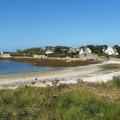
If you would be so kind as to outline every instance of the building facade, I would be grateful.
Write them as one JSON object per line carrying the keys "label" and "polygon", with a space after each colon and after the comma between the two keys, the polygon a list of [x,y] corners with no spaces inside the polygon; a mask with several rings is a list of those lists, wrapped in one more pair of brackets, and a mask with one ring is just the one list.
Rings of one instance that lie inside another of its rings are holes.
{"label": "building facade", "polygon": [[1,51],[0,53],[0,57],[3,58],[10,58],[11,57],[10,53],[5,52]]}

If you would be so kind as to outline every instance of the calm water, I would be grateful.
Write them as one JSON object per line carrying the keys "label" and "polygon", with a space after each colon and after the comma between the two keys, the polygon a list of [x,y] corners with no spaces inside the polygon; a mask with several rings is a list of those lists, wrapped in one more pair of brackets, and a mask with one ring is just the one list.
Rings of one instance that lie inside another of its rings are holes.
{"label": "calm water", "polygon": [[44,72],[58,70],[62,69],[62,67],[45,67],[37,66],[33,66],[30,64],[18,62],[4,61],[0,61],[0,75],[3,74],[13,74],[22,73],[37,72]]}

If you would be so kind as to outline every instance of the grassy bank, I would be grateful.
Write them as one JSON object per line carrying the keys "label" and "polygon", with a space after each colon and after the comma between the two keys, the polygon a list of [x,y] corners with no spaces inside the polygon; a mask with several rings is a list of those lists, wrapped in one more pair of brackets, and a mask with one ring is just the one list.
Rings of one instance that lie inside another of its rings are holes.
{"label": "grassy bank", "polygon": [[19,89],[15,91],[11,90],[4,90],[0,91],[0,120],[120,120],[120,87],[119,89],[120,83],[120,79],[115,77],[113,81],[106,84],[105,83],[99,84],[93,84],[81,83],[78,85],[65,86],[42,88],[35,88],[29,87],[19,88]]}

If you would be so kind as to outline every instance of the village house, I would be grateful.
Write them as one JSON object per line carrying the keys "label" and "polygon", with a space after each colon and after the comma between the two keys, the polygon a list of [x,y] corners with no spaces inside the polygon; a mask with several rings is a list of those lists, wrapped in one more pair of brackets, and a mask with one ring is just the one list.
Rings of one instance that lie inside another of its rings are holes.
{"label": "village house", "polygon": [[50,54],[54,53],[54,48],[52,47],[47,47],[45,51],[45,54]]}
{"label": "village house", "polygon": [[84,52],[82,48],[81,48],[79,52],[79,56],[80,55],[84,54]]}
{"label": "village house", "polygon": [[92,54],[92,51],[87,47],[82,47],[81,49],[80,47],[79,55],[83,55],[84,54],[85,55]]}
{"label": "village house", "polygon": [[53,51],[48,49],[49,50],[46,50],[45,54],[50,54],[55,53]]}
{"label": "village house", "polygon": [[0,53],[0,57],[3,58],[10,58],[11,57],[10,53],[1,51]]}
{"label": "village house", "polygon": [[68,53],[72,53],[79,52],[79,49],[77,48],[73,48],[71,47],[68,52]]}
{"label": "village house", "polygon": [[118,55],[118,54],[117,50],[110,47],[106,48],[108,49],[103,49],[103,52],[109,55]]}

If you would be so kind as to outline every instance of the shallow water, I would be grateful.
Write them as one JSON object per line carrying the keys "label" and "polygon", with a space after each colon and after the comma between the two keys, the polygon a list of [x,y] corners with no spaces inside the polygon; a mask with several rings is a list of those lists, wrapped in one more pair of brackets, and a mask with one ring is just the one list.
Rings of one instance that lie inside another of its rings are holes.
{"label": "shallow water", "polygon": [[28,63],[17,62],[7,61],[0,61],[0,75],[11,74],[25,73],[34,72],[44,72],[58,70],[64,69],[61,67],[53,67],[39,66],[34,66]]}

